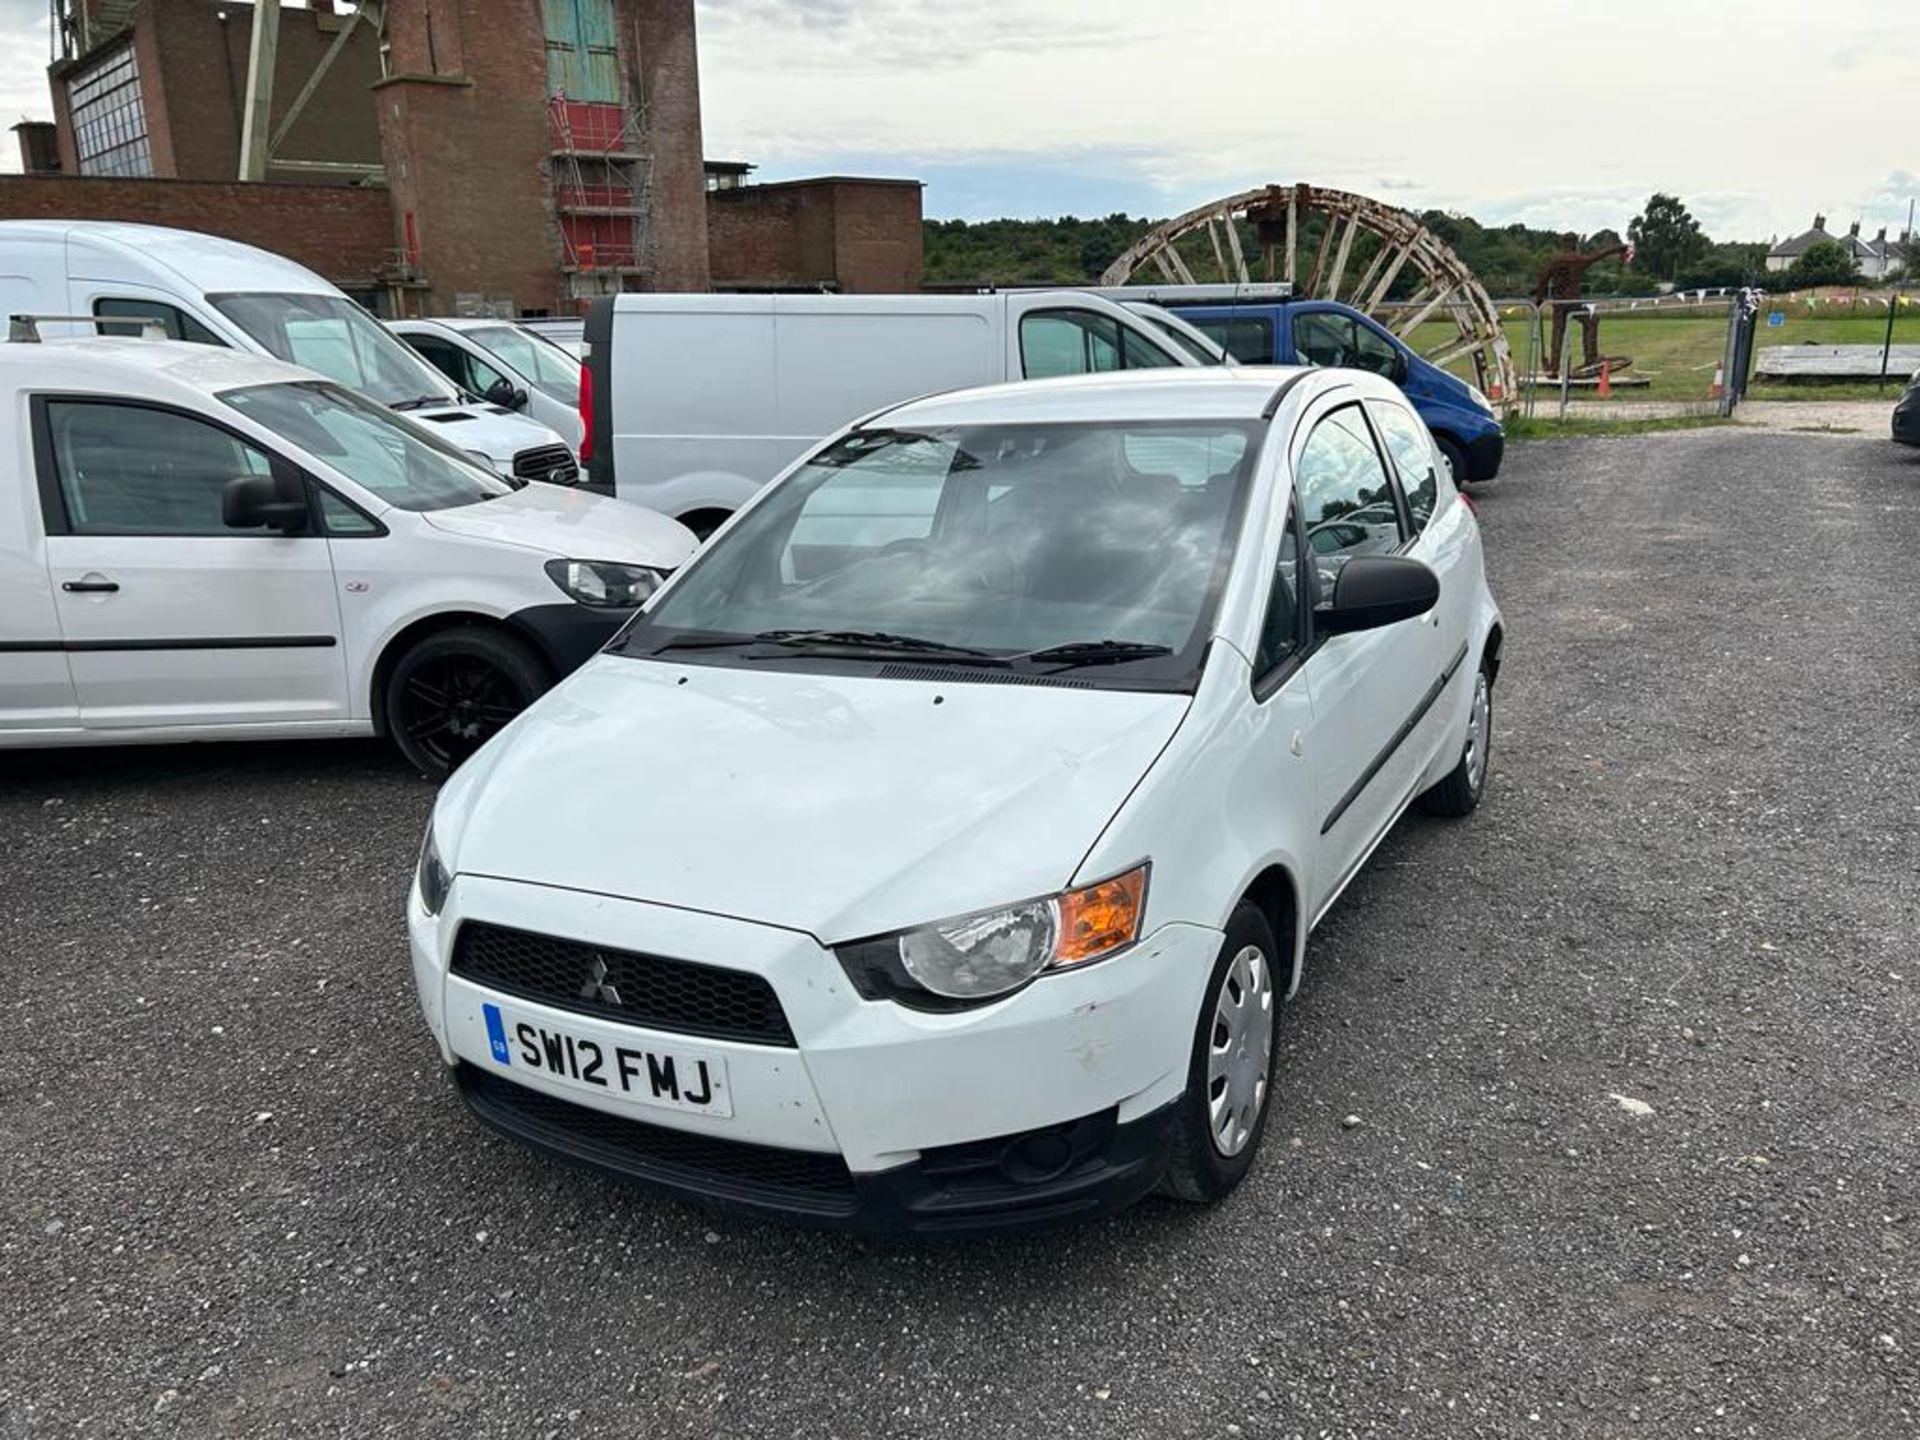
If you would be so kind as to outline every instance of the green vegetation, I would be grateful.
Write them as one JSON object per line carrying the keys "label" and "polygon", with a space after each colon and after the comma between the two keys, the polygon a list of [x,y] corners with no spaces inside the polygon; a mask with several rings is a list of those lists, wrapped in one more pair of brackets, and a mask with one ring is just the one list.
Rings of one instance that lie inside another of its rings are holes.
{"label": "green vegetation", "polygon": [[1710,244],[1698,223],[1677,197],[1656,192],[1649,200],[1643,212],[1629,224],[1628,235],[1636,250],[1635,267],[1658,278],[1677,283],[1681,274],[1706,254]]}
{"label": "green vegetation", "polygon": [[1514,416],[1505,421],[1503,427],[1508,441],[1515,441],[1654,433],[1729,425],[1736,422],[1723,417],[1711,415],[1626,420],[1573,418],[1561,423],[1547,416],[1526,417]]}
{"label": "green vegetation", "polygon": [[[924,222],[925,283],[935,288],[986,285],[1095,283],[1115,258],[1159,222],[1115,213],[1106,217],[984,221],[932,220]],[[1626,228],[1638,248],[1631,266],[1618,257],[1597,263],[1586,273],[1585,290],[1590,297],[1643,297],[1655,294],[1664,281],[1686,290],[1760,283],[1774,290],[1792,288],[1764,271],[1765,242],[1712,242],[1677,197],[1656,193]],[[1569,239],[1564,233],[1518,225],[1487,227],[1470,217],[1431,210],[1420,216],[1424,224],[1454,249],[1492,295],[1505,298],[1530,295],[1543,266]],[[1219,273],[1205,239],[1196,235],[1183,244],[1182,253],[1196,274],[1215,279]],[[1620,233],[1604,228],[1579,242],[1585,251],[1604,250],[1620,243]],[[1239,227],[1243,250],[1258,271],[1259,238],[1252,226]],[[1372,241],[1363,238],[1350,260],[1349,274],[1357,276],[1372,258]],[[1320,230],[1308,225],[1300,238],[1300,253],[1310,258],[1319,243]],[[1406,298],[1413,281],[1410,274],[1399,281],[1391,298]]]}
{"label": "green vegetation", "polygon": [[1826,285],[1841,285],[1857,283],[1858,267],[1845,248],[1838,241],[1822,240],[1809,245],[1780,278],[1779,287],[1784,290],[1800,290]]}

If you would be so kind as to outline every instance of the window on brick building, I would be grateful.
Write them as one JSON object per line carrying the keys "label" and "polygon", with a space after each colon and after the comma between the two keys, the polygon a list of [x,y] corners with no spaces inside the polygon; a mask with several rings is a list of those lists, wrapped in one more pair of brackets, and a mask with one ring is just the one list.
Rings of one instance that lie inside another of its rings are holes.
{"label": "window on brick building", "polygon": [[131,44],[122,45],[76,73],[68,80],[68,96],[79,171],[82,175],[151,177],[152,164],[137,61]]}

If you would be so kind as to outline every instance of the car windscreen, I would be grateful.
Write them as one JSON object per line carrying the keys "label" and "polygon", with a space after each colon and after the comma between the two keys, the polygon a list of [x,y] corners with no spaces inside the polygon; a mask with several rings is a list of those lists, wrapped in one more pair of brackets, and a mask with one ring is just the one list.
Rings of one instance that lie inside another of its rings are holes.
{"label": "car windscreen", "polygon": [[222,392],[218,398],[225,404],[343,474],[386,503],[408,511],[433,511],[473,504],[509,493],[512,487],[470,457],[421,426],[341,386],[315,381],[256,386]]}
{"label": "car windscreen", "polygon": [[577,402],[580,389],[581,363],[546,338],[513,326],[503,325],[471,328],[464,331],[466,338],[498,358],[543,392],[570,405]]}
{"label": "car windscreen", "polygon": [[362,309],[345,297],[321,294],[235,293],[207,297],[216,307],[272,355],[324,375],[357,392],[386,405],[455,404],[460,400],[459,391]]}
{"label": "car windscreen", "polygon": [[[1231,555],[1260,427],[1240,421],[1096,423],[867,430],[846,436],[795,470],[716,542],[622,639],[625,654],[680,650],[727,658],[727,645],[757,639],[783,651],[842,656],[871,650],[949,658],[1047,672],[1072,668],[1095,683],[1185,685],[1196,675]],[[770,657],[740,648],[741,664]],[[867,639],[811,641],[819,635]]]}

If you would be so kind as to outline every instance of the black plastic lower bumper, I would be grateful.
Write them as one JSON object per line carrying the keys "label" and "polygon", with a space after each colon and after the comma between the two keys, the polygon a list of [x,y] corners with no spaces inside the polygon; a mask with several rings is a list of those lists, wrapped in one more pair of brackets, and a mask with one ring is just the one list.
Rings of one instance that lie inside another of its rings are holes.
{"label": "black plastic lower bumper", "polygon": [[600,608],[569,602],[529,607],[508,616],[509,623],[532,640],[553,666],[558,677],[568,675],[604,646],[635,612],[631,609]]}
{"label": "black plastic lower bumper", "polygon": [[1124,1209],[1154,1189],[1164,1172],[1178,1102],[1123,1126],[1113,1110],[1035,1131],[924,1151],[919,1161],[875,1174],[853,1174],[837,1156],[718,1139],[610,1115],[517,1084],[478,1066],[460,1062],[451,1072],[457,1091],[477,1120],[505,1135],[564,1161],[705,1205],[743,1210],[810,1226],[878,1233],[929,1235],[1038,1227],[1092,1218]]}
{"label": "black plastic lower bumper", "polygon": [[1467,473],[1464,478],[1472,483],[1496,478],[1500,468],[1504,453],[1504,432],[1495,429],[1464,446]]}
{"label": "black plastic lower bumper", "polygon": [[1892,438],[1898,443],[1920,447],[1920,390],[1909,390],[1893,411],[1891,424]]}

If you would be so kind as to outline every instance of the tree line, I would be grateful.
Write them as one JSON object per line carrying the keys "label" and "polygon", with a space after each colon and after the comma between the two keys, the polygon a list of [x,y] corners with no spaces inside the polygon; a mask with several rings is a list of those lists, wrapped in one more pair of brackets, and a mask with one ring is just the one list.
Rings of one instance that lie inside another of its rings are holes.
{"label": "tree line", "polygon": [[[1631,243],[1633,260],[1618,256],[1589,268],[1584,283],[1591,296],[1644,296],[1669,288],[1715,288],[1755,283],[1775,292],[1858,279],[1852,259],[1837,242],[1816,242],[1787,273],[1765,272],[1766,242],[1713,242],[1679,198],[1656,192],[1628,226],[1625,238],[1609,228],[1580,238],[1580,249],[1591,251]],[[1159,221],[1117,213],[1101,218],[931,220],[924,222],[925,283],[934,286],[1096,283],[1106,268]],[[1563,248],[1566,233],[1521,225],[1487,226],[1470,217],[1431,210],[1420,215],[1424,224],[1454,249],[1492,295],[1504,297],[1529,295],[1543,266]]]}

